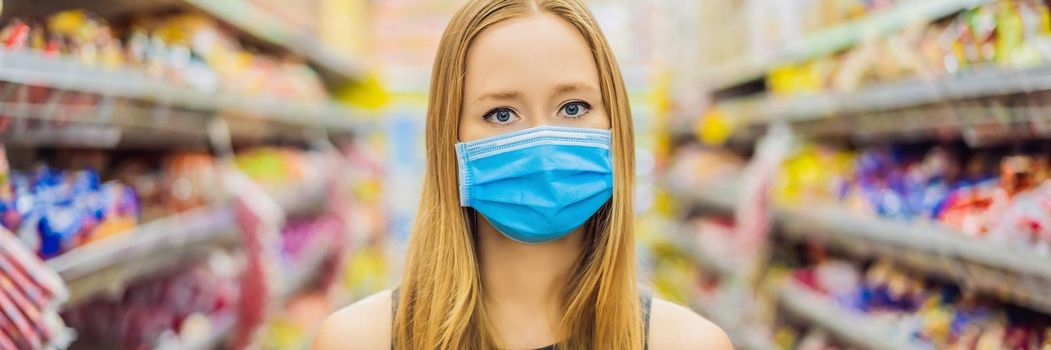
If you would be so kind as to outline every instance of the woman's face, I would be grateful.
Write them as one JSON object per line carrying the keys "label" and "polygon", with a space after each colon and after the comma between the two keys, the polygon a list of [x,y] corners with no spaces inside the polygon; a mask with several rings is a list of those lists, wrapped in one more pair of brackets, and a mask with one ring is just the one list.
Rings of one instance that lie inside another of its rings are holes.
{"label": "woman's face", "polygon": [[568,23],[551,14],[538,14],[503,21],[484,30],[476,37],[467,54],[465,85],[459,131],[459,141],[464,142],[543,125],[609,129],[611,124],[599,88],[599,76],[591,51],[582,35]]}

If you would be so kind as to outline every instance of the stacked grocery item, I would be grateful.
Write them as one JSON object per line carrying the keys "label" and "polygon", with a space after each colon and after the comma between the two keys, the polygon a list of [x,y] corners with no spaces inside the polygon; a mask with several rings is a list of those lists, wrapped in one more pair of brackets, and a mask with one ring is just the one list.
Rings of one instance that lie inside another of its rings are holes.
{"label": "stacked grocery item", "polygon": [[[293,283],[305,283],[326,291],[335,281],[338,268],[347,249],[347,242],[346,227],[340,219],[332,214],[323,214],[315,217],[295,217],[286,222],[280,233],[279,261],[282,280],[284,284]],[[283,286],[286,292],[297,292],[306,286]]]}
{"label": "stacked grocery item", "polygon": [[117,182],[102,183],[97,172],[91,169],[74,172],[69,172],[43,167],[32,173],[11,172],[10,182],[2,185],[11,194],[4,199],[3,227],[18,233],[18,237],[30,248],[38,252],[41,257],[50,258],[78,246],[129,230],[135,226],[139,217],[139,205],[137,196],[132,188]]}
{"label": "stacked grocery item", "polygon": [[[765,56],[793,42],[822,32],[836,26],[843,25],[870,16],[881,14],[901,4],[907,4],[915,0],[883,0],[879,1],[851,0],[747,0],[734,7],[740,10],[733,15],[742,15],[746,26],[750,55]],[[717,43],[721,45],[733,45],[729,43]],[[724,37],[723,41],[731,38]]]}
{"label": "stacked grocery item", "polygon": [[[814,290],[809,294],[825,295],[831,304],[860,315],[859,319],[879,325],[873,334],[893,335],[892,344],[918,344],[919,348],[986,349],[1047,349],[1051,319],[1040,305],[1012,292],[1025,293],[1024,286],[1005,286],[1001,289],[976,287],[965,280],[990,283],[993,274],[1025,274],[1017,271],[983,273],[983,266],[970,262],[961,264],[925,257],[922,250],[880,257],[883,250],[851,244],[852,261],[826,258],[829,247],[838,247],[836,234],[783,234],[777,234],[760,250],[743,249],[733,218],[723,216],[711,217],[699,209],[737,206],[735,161],[717,167],[713,159],[736,159],[730,151],[693,146],[680,148],[666,174],[669,191],[680,198],[700,201],[683,203],[677,225],[659,230],[672,238],[670,242],[651,245],[653,280],[661,293],[674,299],[691,301],[698,311],[721,323],[742,345],[759,338],[780,348],[847,349],[841,344],[843,328],[783,305],[796,295],[782,295],[774,287],[789,270],[792,283]],[[996,255],[1025,249],[1047,256],[1050,243],[1047,233],[1050,165],[1042,143],[1033,142],[1010,147],[971,149],[957,143],[905,143],[895,146],[860,146],[856,148],[826,143],[796,145],[770,186],[773,204],[791,217],[779,219],[781,230],[821,230],[790,219],[810,212],[842,215],[849,212],[907,223],[933,222],[970,239],[989,242],[1009,248],[988,250]],[[965,279],[958,283],[937,279],[936,268],[906,270],[888,262],[902,263],[924,259],[948,266]],[[740,269],[757,260],[764,266],[758,277]],[[1039,284],[1039,277],[1021,277],[1018,283]],[[718,204],[720,191],[728,193],[730,204]],[[804,305],[810,301],[796,299],[787,304]],[[734,305],[731,311],[720,305]],[[873,246],[886,243],[873,240]],[[857,320],[842,320],[855,325]]]}
{"label": "stacked grocery item", "polygon": [[[841,330],[830,331],[829,325],[785,308],[784,304],[801,302],[785,300],[798,296],[778,293],[775,286],[787,285],[808,290],[836,308],[858,316],[837,322],[855,323],[852,327],[866,327],[889,339],[891,344],[911,344],[920,348],[981,350],[990,349],[1028,349],[1039,350],[1051,348],[1051,316],[1002,301],[988,294],[980,294],[899,266],[880,258],[873,260],[842,260],[839,251],[831,251],[820,243],[812,241],[794,242],[782,240],[775,237],[769,262],[758,283],[742,279],[733,271],[711,265],[725,262],[724,258],[697,256],[702,249],[689,248],[682,244],[653,246],[652,273],[658,291],[674,300],[689,301],[692,306],[728,331],[738,346],[745,348],[818,349],[851,349],[838,341],[844,337]],[[732,223],[721,217],[700,217],[684,234],[709,242],[704,236],[733,234]]]}
{"label": "stacked grocery item", "polygon": [[950,147],[874,147],[855,152],[810,144],[785,162],[779,180],[777,197],[784,205],[793,206],[801,203],[838,201],[856,212],[898,220],[926,220],[937,221],[966,235],[1008,245],[1032,249],[1044,255],[1051,255],[1051,209],[1046,205],[1051,199],[1050,159],[1037,152],[978,151],[968,155],[953,151]]}
{"label": "stacked grocery item", "polygon": [[1031,67],[1051,60],[1051,18],[1047,4],[1042,1],[1020,0],[998,0],[922,26],[911,26],[894,35],[869,43],[865,43],[841,53],[796,64],[789,64],[773,70],[767,79],[767,86],[772,93],[784,95],[831,90],[836,91],[849,91],[878,82],[909,79],[930,80],[988,66],[1010,68]]}
{"label": "stacked grocery item", "polygon": [[239,170],[243,172],[265,189],[274,190],[299,182],[320,182],[323,175],[324,165],[324,160],[320,154],[285,147],[257,147],[239,152],[234,158]]}
{"label": "stacked grocery item", "polygon": [[[220,193],[217,187],[217,176],[213,157],[205,153],[181,152],[163,156],[158,165],[153,157],[129,157],[120,161],[119,165],[100,171],[96,166],[104,166],[105,160],[88,165],[74,166],[72,171],[63,170],[43,164],[32,171],[7,171],[6,161],[0,183],[0,225],[16,233],[25,245],[47,260],[79,246],[131,231],[140,223],[218,202]],[[99,152],[87,152],[76,155],[82,159],[98,157],[102,160],[107,156]],[[114,179],[103,182],[103,178]]]}
{"label": "stacked grocery item", "polygon": [[941,284],[897,267],[887,262],[877,261],[866,267],[845,261],[832,259],[823,259],[813,264],[793,271],[792,279],[844,307],[896,326],[902,336],[921,340],[937,349],[1046,349],[1051,346],[1051,317],[1028,310],[999,303],[948,285]]}
{"label": "stacked grocery item", "polygon": [[65,348],[72,339],[72,334],[64,325],[58,314],[59,307],[68,297],[68,291],[60,278],[29,251],[9,231],[0,229],[0,349],[10,350],[19,349]]}
{"label": "stacked grocery item", "polygon": [[85,66],[111,70],[124,69],[137,71],[158,79],[207,93],[223,92],[241,96],[264,96],[297,101],[318,102],[327,99],[326,92],[317,73],[303,62],[293,58],[267,54],[243,47],[235,34],[225,29],[215,20],[199,14],[185,13],[146,15],[135,17],[125,25],[110,24],[100,17],[81,10],[59,12],[42,21],[14,18],[0,24],[0,41],[5,51],[33,52],[44,56],[61,57],[78,62]]}
{"label": "stacked grocery item", "polygon": [[341,255],[345,253],[346,230],[340,220],[332,215],[324,215],[315,218],[296,218],[289,221],[281,231],[280,256],[280,270],[283,281],[301,281],[302,284],[284,292],[292,292],[275,306],[281,309],[277,316],[269,320],[263,325],[265,333],[262,343],[265,348],[290,349],[308,347],[311,333],[331,311],[345,304],[349,300],[339,300],[330,293],[340,271]]}
{"label": "stacked grocery item", "polygon": [[[164,155],[111,157],[101,152],[87,151],[76,154],[83,158],[100,157],[101,161],[62,167],[76,170],[64,170],[43,164],[30,171],[5,171],[0,179],[0,225],[16,233],[25,244],[46,259],[56,256],[79,246],[131,231],[139,224],[220,202],[224,195],[215,158],[206,152],[177,152]],[[304,186],[323,191],[325,184],[322,178],[323,160],[309,152],[290,148],[256,148],[239,154],[234,162],[271,194],[294,195],[296,201],[305,201]]]}
{"label": "stacked grocery item", "polygon": [[[214,348],[222,341],[232,348],[259,347],[259,326],[276,318],[274,308],[298,309],[316,299],[347,304],[351,295],[332,297],[328,289],[347,273],[342,250],[349,246],[349,215],[371,215],[354,229],[382,236],[382,210],[350,208],[351,196],[372,191],[370,205],[383,206],[378,176],[352,194],[341,182],[359,174],[327,171],[344,165],[337,152],[321,154],[290,147],[256,147],[269,143],[303,145],[306,125],[344,136],[359,129],[324,120],[303,123],[299,118],[337,113],[317,72],[303,61],[310,58],[333,83],[360,79],[357,64],[308,33],[326,33],[348,39],[346,21],[335,23],[326,11],[343,14],[353,2],[251,0],[219,3],[204,1],[111,7],[101,3],[82,4],[108,17],[77,10],[45,16],[39,10],[78,7],[59,4],[14,6],[0,18],[0,105],[0,133],[11,147],[12,166],[0,157],[0,349],[66,348],[75,337],[73,348],[183,349]],[[245,206],[246,198],[264,199],[237,171],[243,171],[283,207],[287,215]],[[231,165],[202,150],[206,140],[217,152],[234,151]],[[309,322],[298,328],[299,345],[313,330]],[[279,123],[242,121],[260,113]],[[335,304],[313,309],[312,317],[324,317]],[[309,213],[288,208],[308,202],[317,202]],[[51,285],[38,281],[36,269],[51,277]],[[118,148],[104,151],[76,149],[71,146]],[[318,144],[332,139],[311,132]],[[9,255],[14,248],[25,249],[23,255]],[[203,123],[225,121],[237,116],[237,123]],[[376,260],[386,257],[380,252],[369,255]]]}
{"label": "stacked grocery item", "polygon": [[211,336],[213,332],[224,332],[232,320],[234,307],[238,301],[240,291],[237,281],[238,266],[235,258],[224,252],[214,252],[206,258],[187,267],[143,279],[130,285],[119,298],[102,297],[73,307],[63,312],[64,318],[78,333],[77,344],[86,347],[138,349],[163,348],[165,344],[177,345],[171,348],[184,348],[185,344],[198,342]]}

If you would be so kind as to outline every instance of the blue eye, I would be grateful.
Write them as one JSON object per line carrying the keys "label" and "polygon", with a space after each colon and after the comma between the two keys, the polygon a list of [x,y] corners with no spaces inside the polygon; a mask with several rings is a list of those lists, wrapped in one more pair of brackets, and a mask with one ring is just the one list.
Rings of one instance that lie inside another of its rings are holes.
{"label": "blue eye", "polygon": [[570,118],[578,118],[582,117],[587,114],[591,111],[591,105],[585,102],[581,101],[573,101],[568,103],[567,103],[561,107],[558,114],[563,117]]}
{"label": "blue eye", "polygon": [[494,126],[505,126],[510,124],[520,119],[516,112],[508,108],[497,108],[487,113],[483,118],[485,121]]}

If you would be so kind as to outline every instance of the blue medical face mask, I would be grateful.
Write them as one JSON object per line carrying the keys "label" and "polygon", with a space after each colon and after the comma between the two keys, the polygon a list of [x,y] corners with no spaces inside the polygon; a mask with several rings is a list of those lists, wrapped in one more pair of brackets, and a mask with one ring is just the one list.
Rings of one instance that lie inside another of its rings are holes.
{"label": "blue medical face mask", "polygon": [[459,171],[460,200],[462,206],[471,207],[481,214],[499,231],[513,240],[528,243],[543,243],[561,238],[582,225],[611,198],[613,181],[610,151],[610,130],[546,126],[534,128],[464,143],[456,143]]}

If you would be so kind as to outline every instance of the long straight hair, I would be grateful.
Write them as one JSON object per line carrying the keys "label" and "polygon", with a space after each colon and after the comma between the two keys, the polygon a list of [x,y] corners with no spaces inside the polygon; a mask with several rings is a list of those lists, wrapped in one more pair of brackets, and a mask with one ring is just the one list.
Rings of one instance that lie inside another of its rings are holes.
{"label": "long straight hair", "polygon": [[452,18],[442,37],[432,71],[426,126],[426,147],[427,167],[419,211],[410,240],[392,333],[395,349],[494,349],[499,343],[483,302],[483,288],[476,247],[475,212],[459,205],[455,144],[458,136],[467,53],[474,38],[491,25],[512,18],[543,13],[556,15],[576,28],[590,46],[599,75],[602,98],[611,119],[614,187],[611,200],[584,225],[583,250],[562,293],[562,317],[558,328],[561,349],[643,349],[645,336],[635,279],[633,220],[634,164],[633,129],[627,95],[619,68],[606,40],[589,10],[580,0],[469,0]]}

